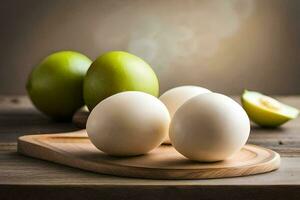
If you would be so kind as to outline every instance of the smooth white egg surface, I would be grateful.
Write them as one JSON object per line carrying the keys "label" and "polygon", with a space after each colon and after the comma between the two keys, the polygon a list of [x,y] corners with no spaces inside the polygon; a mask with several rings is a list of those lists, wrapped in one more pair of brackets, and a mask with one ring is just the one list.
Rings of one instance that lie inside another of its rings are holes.
{"label": "smooth white egg surface", "polygon": [[[179,86],[166,91],[166,92],[162,94],[159,98],[166,106],[170,114],[171,119],[172,118],[174,114],[181,105],[191,98],[200,94],[208,93],[212,92],[210,90],[197,86]],[[164,142],[165,143],[170,143],[169,135],[168,134]]]}
{"label": "smooth white egg surface", "polygon": [[170,125],[170,129],[169,133],[172,144],[179,153],[192,160],[208,162],[223,160],[231,156],[242,148],[245,144],[248,138],[250,131],[250,123],[247,114],[239,104],[230,98],[224,95],[216,93],[206,93],[194,97],[187,101],[178,109],[173,118]]}
{"label": "smooth white egg surface", "polygon": [[119,156],[130,156],[144,154],[150,151],[161,144],[168,133],[170,118],[168,111],[164,104],[157,98],[146,93],[133,91],[129,91],[116,94],[103,100],[93,109],[87,121],[87,125],[86,127],[88,135],[93,144],[100,150],[110,155]]}

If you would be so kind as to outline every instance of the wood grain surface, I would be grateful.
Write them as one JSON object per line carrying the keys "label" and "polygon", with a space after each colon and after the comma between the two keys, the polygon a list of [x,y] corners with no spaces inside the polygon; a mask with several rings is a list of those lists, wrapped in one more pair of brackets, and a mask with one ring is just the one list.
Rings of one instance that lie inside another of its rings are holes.
{"label": "wood grain surface", "polygon": [[[281,199],[298,200],[300,195],[300,118],[291,121],[277,129],[263,129],[253,125],[248,142],[274,150],[281,155],[281,164],[279,169],[272,172],[253,176],[213,179],[191,180],[162,180],[131,178],[112,176],[94,173],[24,156],[17,153],[17,138],[23,135],[59,132],[69,132],[79,129],[72,123],[52,121],[33,108],[27,97],[21,96],[0,96],[0,200],[11,199],[100,199],[173,199],[242,199],[246,200],[261,199],[268,199],[277,200]],[[278,100],[291,105],[300,108],[300,96],[280,96]]]}
{"label": "wood grain surface", "polygon": [[97,149],[90,141],[85,130],[67,133],[55,134],[29,135],[18,138],[18,152],[28,156],[34,157],[58,163],[69,166],[99,173],[121,176],[142,178],[159,179],[194,179],[217,178],[243,176],[263,173],[272,171],[279,168],[280,163],[280,156],[275,151],[252,145],[246,145],[240,151],[230,158],[225,161],[206,163],[191,161],[185,158],[180,154],[170,145],[162,145],[145,155],[128,157],[115,157],[109,156]]}

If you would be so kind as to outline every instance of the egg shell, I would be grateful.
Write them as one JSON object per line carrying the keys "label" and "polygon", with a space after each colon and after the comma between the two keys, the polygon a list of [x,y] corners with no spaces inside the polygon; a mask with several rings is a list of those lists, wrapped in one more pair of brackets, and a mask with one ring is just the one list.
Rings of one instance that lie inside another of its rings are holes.
{"label": "egg shell", "polygon": [[144,154],[150,151],[158,146],[162,143],[168,132],[170,120],[170,117],[167,109],[163,103],[153,96],[142,92],[130,91],[116,94],[101,101],[92,111],[87,122],[87,132],[90,139],[95,146],[100,150],[110,155],[119,156],[130,156]]}
{"label": "egg shell", "polygon": [[[174,114],[181,105],[191,98],[200,94],[208,93],[212,92],[210,90],[198,86],[186,85],[187,86],[182,86],[176,87],[166,91],[166,92],[162,94],[159,98],[166,106],[170,114],[171,119],[172,118]],[[170,142],[169,136],[168,134],[164,142],[165,143],[169,144]]]}
{"label": "egg shell", "polygon": [[223,160],[230,157],[244,146],[248,138],[250,131],[250,123],[247,114],[239,104],[230,98],[224,95],[216,93],[206,93],[193,97],[182,105],[175,113],[170,126],[170,139],[176,150],[186,157],[192,160],[208,162]]}

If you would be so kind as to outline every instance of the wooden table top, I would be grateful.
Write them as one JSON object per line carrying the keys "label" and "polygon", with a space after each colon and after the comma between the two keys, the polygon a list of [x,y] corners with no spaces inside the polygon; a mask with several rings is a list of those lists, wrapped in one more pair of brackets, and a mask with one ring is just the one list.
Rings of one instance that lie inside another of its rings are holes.
{"label": "wooden table top", "polygon": [[[129,178],[124,178],[93,173],[23,156],[16,152],[16,141],[18,137],[22,135],[60,132],[76,130],[77,128],[72,123],[58,123],[50,120],[35,110],[28,99],[23,96],[16,97],[8,96],[0,96],[0,199],[79,199],[83,198],[88,199],[182,199],[196,199],[201,197],[205,199],[264,199],[268,198],[273,199],[300,199],[300,118],[290,121],[281,128],[275,129],[263,129],[253,126],[248,143],[260,145],[277,151],[282,156],[280,170],[265,174],[244,177],[204,180],[152,180]],[[300,108],[300,96],[290,96],[288,97],[278,97],[281,101]]]}

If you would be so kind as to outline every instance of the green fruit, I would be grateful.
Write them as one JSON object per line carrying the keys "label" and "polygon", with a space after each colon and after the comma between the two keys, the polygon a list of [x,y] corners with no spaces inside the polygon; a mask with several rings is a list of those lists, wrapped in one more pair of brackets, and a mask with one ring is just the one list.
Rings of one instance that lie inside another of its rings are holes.
{"label": "green fruit", "polygon": [[34,68],[29,77],[26,85],[27,91],[34,105],[43,113],[57,120],[70,120],[75,111],[79,108],[84,105],[82,94],[83,80],[86,73],[92,61],[84,55],[77,52],[69,51],[60,51],[52,54],[45,58],[38,66]]}
{"label": "green fruit", "polygon": [[263,127],[277,127],[292,119],[296,118],[298,116],[299,112],[297,109],[279,102],[273,98],[269,97],[257,92],[245,90],[243,94],[241,99],[242,105],[251,120],[257,124]]}
{"label": "green fruit", "polygon": [[144,61],[140,58],[136,56],[126,52],[118,51],[113,51],[106,53],[95,60],[90,67],[84,80],[84,99],[87,106],[91,110],[101,101],[106,98],[117,93],[125,91],[141,91],[150,94],[154,96],[158,96],[159,92],[159,85],[158,80],[154,72],[150,66]]}

